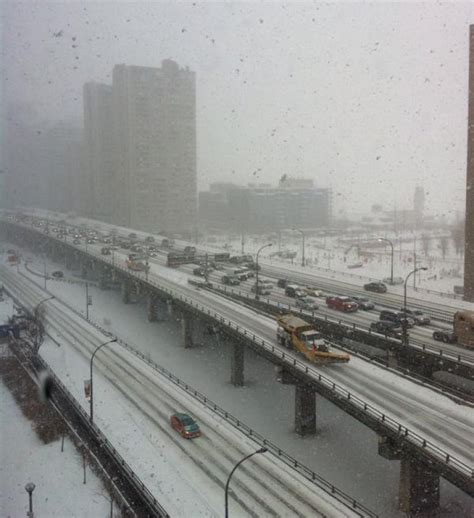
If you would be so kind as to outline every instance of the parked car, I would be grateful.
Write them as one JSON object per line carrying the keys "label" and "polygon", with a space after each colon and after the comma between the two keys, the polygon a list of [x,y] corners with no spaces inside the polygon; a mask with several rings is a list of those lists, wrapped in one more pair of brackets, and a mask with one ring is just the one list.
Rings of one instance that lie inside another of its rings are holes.
{"label": "parked car", "polygon": [[225,275],[221,278],[221,282],[226,285],[238,285],[241,283],[240,282],[239,278],[233,275]]}
{"label": "parked car", "polygon": [[192,417],[187,414],[183,413],[176,413],[170,417],[170,421],[171,427],[179,433],[184,438],[189,439],[196,438],[202,435],[199,427],[196,421]]}
{"label": "parked car", "polygon": [[401,313],[403,313],[410,317],[414,320],[417,325],[428,325],[432,322],[431,321],[430,317],[426,316],[421,310],[413,310],[401,308]]}
{"label": "parked car", "polygon": [[391,321],[385,320],[379,320],[381,321],[371,322],[370,327],[371,330],[384,335],[399,339],[401,339],[402,335],[402,329],[399,323]]}
{"label": "parked car", "polygon": [[393,279],[390,277],[385,277],[387,278],[383,278],[383,282],[390,285],[400,285],[404,284],[405,280],[401,277],[393,277]]}
{"label": "parked car", "polygon": [[457,342],[457,338],[453,331],[445,330],[435,330],[432,336],[434,340],[439,341],[446,343],[455,343]]}
{"label": "parked car", "polygon": [[316,299],[310,296],[304,296],[306,297],[297,298],[295,302],[296,307],[310,311],[314,311],[318,310],[319,307]]}
{"label": "parked car", "polygon": [[327,296],[326,299],[326,304],[329,308],[334,309],[341,311],[348,312],[354,312],[358,310],[358,304],[350,298],[345,296]]}
{"label": "parked car", "polygon": [[371,282],[369,283],[368,283],[363,286],[364,290],[369,291],[380,293],[386,293],[387,291],[387,287],[384,283],[380,282]]}
{"label": "parked car", "polygon": [[278,287],[282,288],[286,288],[289,282],[288,279],[285,279],[281,278],[283,279],[278,279],[277,284]]}
{"label": "parked car", "polygon": [[397,322],[401,325],[403,325],[403,322],[406,321],[406,326],[409,328],[414,327],[415,322],[412,318],[407,316],[401,312],[397,312],[389,310],[384,310],[380,312],[379,319],[388,321]]}
{"label": "parked car", "polygon": [[155,238],[152,236],[147,236],[145,240],[146,242],[151,243],[155,242]]}
{"label": "parked car", "polygon": [[55,271],[51,273],[51,276],[55,278],[62,278],[64,277],[64,273],[61,271]]}
{"label": "parked car", "polygon": [[364,297],[356,296],[352,296],[351,298],[358,304],[359,308],[360,309],[365,310],[365,311],[374,309],[375,307],[374,303],[372,302],[368,299]]}

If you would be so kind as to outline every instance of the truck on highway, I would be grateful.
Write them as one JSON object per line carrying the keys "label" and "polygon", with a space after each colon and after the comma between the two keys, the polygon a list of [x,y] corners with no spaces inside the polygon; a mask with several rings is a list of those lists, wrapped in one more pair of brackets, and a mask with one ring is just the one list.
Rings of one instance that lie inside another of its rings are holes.
{"label": "truck on highway", "polygon": [[293,349],[301,353],[310,361],[317,364],[346,363],[350,360],[350,356],[345,353],[335,353],[330,351],[328,343],[323,338],[315,326],[292,314],[277,316],[278,327],[277,332],[277,338],[280,344],[290,349]]}
{"label": "truck on highway", "polygon": [[150,267],[143,262],[143,257],[140,256],[136,254],[129,254],[129,255],[126,262],[128,268],[134,271],[147,271]]}
{"label": "truck on highway", "polygon": [[453,330],[442,329],[438,329],[433,332],[433,339],[439,341],[446,343],[456,343],[467,348],[474,348],[474,311],[463,310],[465,311],[459,311],[454,314],[453,323]]}

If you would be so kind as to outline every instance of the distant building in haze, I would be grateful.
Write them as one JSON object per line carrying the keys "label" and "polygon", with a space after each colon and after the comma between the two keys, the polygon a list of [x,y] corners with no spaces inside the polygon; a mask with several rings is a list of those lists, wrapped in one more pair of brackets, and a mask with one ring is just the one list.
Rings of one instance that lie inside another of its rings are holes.
{"label": "distant building in haze", "polygon": [[91,217],[111,223],[114,203],[113,194],[115,186],[115,165],[116,151],[113,128],[114,127],[112,97],[112,86],[93,82],[84,84],[83,93],[84,123],[84,168],[81,185],[78,194],[81,200],[82,212]]}
{"label": "distant building in haze", "polygon": [[186,68],[181,68],[172,60],[163,60],[161,68],[119,65],[113,68],[112,103],[114,122],[114,142],[116,153],[112,219],[116,223],[147,231],[192,232],[196,225],[197,211],[196,128],[196,106],[195,73]]}
{"label": "distant building in haze", "polygon": [[331,208],[331,191],[327,189],[314,189],[312,180],[284,178],[276,188],[266,184],[250,184],[246,187],[223,183],[219,184],[211,184],[209,191],[199,193],[199,209],[200,223],[209,229],[226,229],[244,233],[271,231],[296,227],[303,228],[314,228],[327,226],[330,222]]}

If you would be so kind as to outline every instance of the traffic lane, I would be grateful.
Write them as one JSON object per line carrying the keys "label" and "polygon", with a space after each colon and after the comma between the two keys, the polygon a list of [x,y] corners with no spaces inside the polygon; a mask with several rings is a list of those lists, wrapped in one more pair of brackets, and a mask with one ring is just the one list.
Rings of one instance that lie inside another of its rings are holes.
{"label": "traffic lane", "polygon": [[[354,284],[338,280],[332,280],[312,274],[309,274],[270,265],[261,262],[262,271],[277,278],[285,278],[287,277],[304,284],[310,284],[336,294],[345,295],[352,295],[367,296],[370,292],[370,297],[379,304],[389,308],[399,308],[403,306],[403,295],[391,293],[382,294],[365,291],[362,286],[358,287]],[[451,317],[457,309],[451,305],[442,305],[438,303],[425,300],[418,299],[408,294],[407,301],[409,306],[421,309],[429,310],[434,313],[441,312]]]}

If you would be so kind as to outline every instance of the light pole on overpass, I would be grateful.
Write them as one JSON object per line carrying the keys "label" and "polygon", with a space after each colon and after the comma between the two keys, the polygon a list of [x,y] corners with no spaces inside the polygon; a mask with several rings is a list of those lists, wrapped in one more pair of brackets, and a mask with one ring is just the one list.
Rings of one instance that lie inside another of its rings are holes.
{"label": "light pole on overpass", "polygon": [[242,463],[250,458],[255,455],[258,454],[264,453],[268,451],[267,448],[263,447],[258,450],[246,456],[237,463],[232,470],[229,475],[226,483],[225,490],[225,518],[228,518],[229,514],[228,509],[228,491],[231,478],[236,470]]}
{"label": "light pole on overpass", "polygon": [[386,238],[378,238],[377,240],[380,242],[388,242],[391,247],[391,267],[390,284],[393,285],[393,281],[394,261],[394,249],[393,242],[390,240]]}
{"label": "light pole on overpass", "polygon": [[302,237],[302,261],[301,266],[304,267],[305,265],[305,234],[303,231],[303,230],[297,228],[293,228],[294,231],[297,231],[301,233]]}
{"label": "light pole on overpass", "polygon": [[93,423],[93,361],[96,354],[102,347],[111,343],[117,342],[117,338],[115,338],[110,340],[99,345],[94,351],[91,357],[90,364],[90,422]]}
{"label": "light pole on overpass", "polygon": [[404,302],[403,309],[404,317],[402,321],[403,343],[404,345],[408,345],[407,321],[407,312],[406,314],[407,306],[407,282],[410,276],[415,273],[419,271],[425,271],[429,269],[426,267],[420,267],[414,269],[410,272],[408,274],[405,279],[404,284]]}
{"label": "light pole on overpass", "polygon": [[256,286],[255,284],[256,292],[255,299],[259,301],[259,255],[261,251],[265,248],[273,246],[273,243],[268,243],[259,248],[256,255]]}

